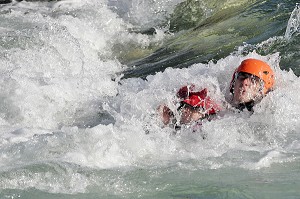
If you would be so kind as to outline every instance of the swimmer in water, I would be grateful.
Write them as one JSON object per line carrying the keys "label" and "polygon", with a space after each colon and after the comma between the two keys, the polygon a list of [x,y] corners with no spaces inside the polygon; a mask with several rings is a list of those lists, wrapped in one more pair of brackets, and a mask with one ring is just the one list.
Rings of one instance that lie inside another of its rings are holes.
{"label": "swimmer in water", "polygon": [[[247,109],[249,111],[253,112],[253,106],[259,102],[265,95],[273,89],[275,80],[274,73],[270,66],[267,63],[253,58],[244,60],[234,72],[230,85],[231,100],[229,98],[229,103],[239,110]],[[194,91],[194,85],[182,87],[177,93],[177,97],[181,100],[180,105],[177,109],[179,116],[179,122],[174,113],[170,108],[163,104],[158,107],[158,111],[161,119],[164,125],[175,124],[180,125],[200,121],[215,115],[221,110],[220,106],[214,102],[211,98],[207,96],[207,89],[197,92]]]}
{"label": "swimmer in water", "polygon": [[232,78],[230,85],[230,92],[232,95],[229,101],[234,107],[240,110],[244,110],[245,108],[249,111],[253,112],[253,106],[259,102],[266,94],[272,90],[274,85],[275,79],[274,73],[270,66],[267,63],[257,59],[245,59],[235,71]]}
{"label": "swimmer in water", "polygon": [[158,111],[160,114],[162,121],[165,125],[170,125],[168,124],[174,125],[178,127],[183,124],[188,124],[200,121],[204,119],[210,120],[219,110],[220,112],[220,108],[207,94],[207,90],[206,88],[198,92],[193,91],[194,85],[189,86],[184,86],[177,92],[177,96],[180,100],[179,107],[177,108],[177,112],[178,118],[175,117],[175,113],[169,109],[170,108],[163,104],[158,107]]}

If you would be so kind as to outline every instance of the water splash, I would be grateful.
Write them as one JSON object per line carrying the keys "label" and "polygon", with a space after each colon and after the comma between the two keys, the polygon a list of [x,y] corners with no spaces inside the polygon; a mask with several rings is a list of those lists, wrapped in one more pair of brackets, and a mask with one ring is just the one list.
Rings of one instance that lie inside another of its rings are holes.
{"label": "water splash", "polygon": [[295,9],[294,9],[288,22],[287,28],[285,34],[285,38],[289,40],[292,36],[294,34],[297,32],[300,32],[300,4],[298,3],[297,2]]}

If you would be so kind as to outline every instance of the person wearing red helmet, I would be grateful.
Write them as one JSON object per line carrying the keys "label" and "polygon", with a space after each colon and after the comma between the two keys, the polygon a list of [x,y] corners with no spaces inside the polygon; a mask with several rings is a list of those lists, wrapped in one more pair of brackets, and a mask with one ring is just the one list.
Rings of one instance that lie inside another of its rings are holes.
{"label": "person wearing red helmet", "polygon": [[244,110],[245,108],[249,111],[253,111],[253,106],[258,102],[269,92],[273,89],[274,84],[275,80],[275,76],[273,71],[269,65],[266,62],[256,59],[249,58],[241,62],[240,66],[236,69],[233,75],[230,85],[230,92],[232,95],[231,104],[236,108],[240,110]]}
{"label": "person wearing red helmet", "polygon": [[178,123],[180,125],[185,124],[189,124],[205,119],[211,119],[211,116],[215,115],[220,110],[220,106],[213,101],[207,94],[207,90],[206,88],[198,92],[193,91],[194,85],[189,86],[184,86],[178,91],[176,96],[180,99],[179,107],[177,109],[179,116],[179,121],[176,120],[175,115],[166,105],[162,105],[157,108],[159,112],[162,120],[165,125]]}

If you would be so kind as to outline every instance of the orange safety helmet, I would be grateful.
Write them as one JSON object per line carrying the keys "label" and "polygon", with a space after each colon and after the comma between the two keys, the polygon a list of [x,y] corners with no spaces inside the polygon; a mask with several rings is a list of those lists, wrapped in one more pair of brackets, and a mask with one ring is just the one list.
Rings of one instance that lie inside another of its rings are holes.
{"label": "orange safety helmet", "polygon": [[250,58],[243,61],[242,62],[240,66],[236,69],[233,75],[232,80],[230,86],[230,92],[233,93],[233,89],[235,81],[236,75],[236,74],[240,72],[244,72],[249,74],[254,75],[260,78],[264,83],[263,93],[265,94],[270,91],[273,87],[275,80],[275,76],[273,71],[269,65],[265,62],[257,59]]}

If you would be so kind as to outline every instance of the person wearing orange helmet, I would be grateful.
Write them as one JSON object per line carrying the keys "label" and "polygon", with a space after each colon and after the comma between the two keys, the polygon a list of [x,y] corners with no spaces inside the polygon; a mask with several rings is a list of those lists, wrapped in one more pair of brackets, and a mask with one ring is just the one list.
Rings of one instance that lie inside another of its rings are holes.
{"label": "person wearing orange helmet", "polygon": [[169,109],[166,105],[160,105],[158,108],[162,121],[166,125],[172,124],[175,128],[183,124],[190,124],[201,121],[201,120],[206,119],[210,120],[212,116],[216,114],[220,110],[220,106],[213,101],[207,94],[207,90],[206,88],[198,92],[194,91],[194,85],[189,86],[185,86],[179,89],[176,95],[180,101],[179,106],[176,113],[179,117],[177,119],[174,112]]}
{"label": "person wearing orange helmet", "polygon": [[230,85],[230,92],[232,96],[231,102],[233,106],[240,110],[244,110],[245,108],[250,111],[253,111],[253,106],[258,102],[269,92],[273,89],[274,84],[275,80],[275,76],[273,71],[269,65],[265,62],[257,59],[250,58],[243,61],[241,63],[235,71],[232,78]]}
{"label": "person wearing orange helmet", "polygon": [[[251,58],[243,61],[241,63],[234,72],[230,85],[230,92],[232,97],[229,101],[234,107],[240,110],[244,110],[245,108],[249,111],[253,111],[253,106],[258,102],[269,92],[273,89],[275,78],[274,73],[270,66],[266,62],[256,59]],[[179,124],[188,124],[199,121],[217,114],[221,110],[221,106],[215,103],[207,94],[207,89],[197,92],[195,90],[195,85],[182,87],[177,93],[176,95],[181,101],[176,113],[178,112],[180,116],[179,119]],[[173,111],[165,105],[159,105],[158,110],[159,114],[164,125],[173,124],[178,124],[178,122]]]}

